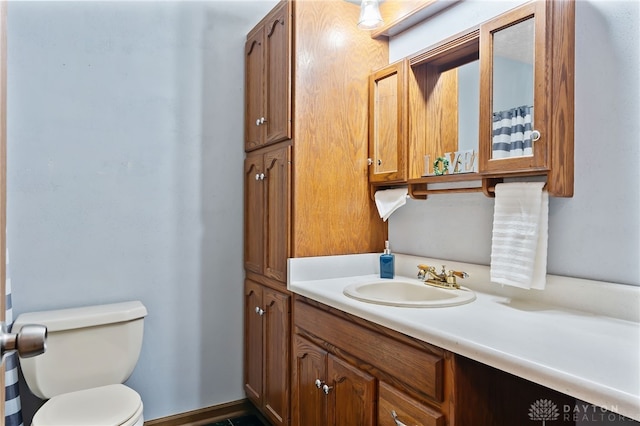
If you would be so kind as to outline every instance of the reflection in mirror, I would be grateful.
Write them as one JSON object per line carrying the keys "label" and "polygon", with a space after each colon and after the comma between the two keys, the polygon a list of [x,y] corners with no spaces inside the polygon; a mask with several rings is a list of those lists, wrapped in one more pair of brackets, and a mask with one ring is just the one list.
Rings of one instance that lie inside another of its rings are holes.
{"label": "reflection in mirror", "polygon": [[458,151],[472,150],[477,152],[478,148],[479,122],[479,73],[479,59],[457,67],[458,74]]}
{"label": "reflection in mirror", "polygon": [[532,146],[534,83],[534,23],[535,17],[528,19],[493,33],[493,142],[492,159],[517,157],[534,155]]}
{"label": "reflection in mirror", "polygon": [[[466,173],[477,171],[477,161],[479,126],[479,60],[476,59],[448,69],[448,65],[432,67],[428,86],[430,115],[431,119],[427,121],[427,138],[430,142],[426,153],[429,157],[430,165],[425,165],[425,175],[451,174]],[[446,159],[446,170],[436,170],[432,164],[440,158]]]}

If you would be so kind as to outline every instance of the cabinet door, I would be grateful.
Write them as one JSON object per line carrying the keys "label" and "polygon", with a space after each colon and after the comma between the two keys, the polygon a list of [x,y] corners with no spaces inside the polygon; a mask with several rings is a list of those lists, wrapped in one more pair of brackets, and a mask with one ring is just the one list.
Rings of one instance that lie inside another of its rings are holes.
{"label": "cabinet door", "polygon": [[265,137],[266,128],[261,121],[265,109],[264,100],[265,99],[264,92],[265,88],[264,79],[264,29],[261,27],[249,35],[245,44],[245,150],[249,150],[254,149],[260,146]]}
{"label": "cabinet door", "polygon": [[327,397],[315,383],[325,384],[327,352],[309,342],[298,335],[293,336],[293,355],[294,361],[292,373],[293,396],[292,401],[292,426],[328,425],[326,420],[327,410]]}
{"label": "cabinet door", "polygon": [[528,3],[482,25],[480,31],[481,102],[480,115],[480,171],[485,173],[496,172],[520,172],[545,170],[550,168],[548,147],[552,137],[548,124],[550,91],[547,63],[545,1]]}
{"label": "cabinet door", "polygon": [[444,426],[445,422],[444,416],[437,411],[425,405],[383,382],[380,382],[379,390],[378,409],[378,426],[396,426],[400,424],[415,426]]}
{"label": "cabinet door", "polygon": [[263,323],[262,319],[263,313],[262,309],[263,303],[262,286],[247,279],[245,282],[244,303],[245,329],[245,346],[244,350],[245,362],[244,381],[247,395],[257,406],[261,406],[262,401],[263,377]]}
{"label": "cabinet door", "polygon": [[272,424],[277,425],[287,425],[289,418],[289,402],[290,394],[289,390],[290,346],[290,296],[266,287],[263,290],[264,313],[263,317],[264,327],[264,409]]}
{"label": "cabinet door", "polygon": [[287,269],[287,261],[289,250],[289,228],[288,224],[290,205],[290,185],[289,181],[290,171],[290,147],[287,146],[264,154],[265,173],[264,184],[266,193],[265,198],[266,225],[265,230],[265,256],[264,261],[265,269],[264,274],[269,277],[286,283]]}
{"label": "cabinet door", "polygon": [[375,419],[375,396],[376,382],[374,377],[346,363],[333,355],[329,355],[327,363],[328,377],[328,385],[332,386],[327,395],[329,399],[328,408],[328,414],[329,424],[337,426],[373,426]]}
{"label": "cabinet door", "polygon": [[370,84],[369,153],[370,159],[369,178],[370,182],[392,182],[405,181],[407,177],[407,142],[405,138],[407,131],[407,97],[405,93],[407,89],[406,76],[406,60],[392,64],[370,75]]}
{"label": "cabinet door", "polygon": [[263,156],[251,153],[247,155],[244,164],[244,258],[245,268],[250,271],[261,274],[263,273],[264,251],[264,228],[265,224],[264,217],[264,181]]}
{"label": "cabinet door", "polygon": [[283,2],[270,13],[265,23],[265,36],[266,50],[265,54],[266,114],[266,143],[271,144],[291,138],[291,23],[290,2]]}

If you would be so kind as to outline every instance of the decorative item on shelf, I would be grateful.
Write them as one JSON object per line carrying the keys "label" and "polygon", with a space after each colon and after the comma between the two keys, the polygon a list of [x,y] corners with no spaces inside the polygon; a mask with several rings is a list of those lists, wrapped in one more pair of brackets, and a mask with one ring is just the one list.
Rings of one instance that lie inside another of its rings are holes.
{"label": "decorative item on shelf", "polygon": [[437,157],[433,164],[433,170],[430,170],[431,164],[429,155],[424,155],[424,171],[422,176],[426,177],[435,175],[436,176],[471,173],[478,173],[478,153],[472,149],[468,150],[464,150],[444,153],[442,156]]}
{"label": "decorative item on shelf", "polygon": [[425,155],[424,158],[424,171],[422,176],[427,176],[431,174],[430,170],[431,164],[430,156],[429,155]]}
{"label": "decorative item on shelf", "polygon": [[473,150],[463,150],[443,154],[448,161],[449,159],[448,174],[460,174],[477,172],[477,153]]}
{"label": "decorative item on shelf", "polygon": [[361,5],[361,10],[357,26],[361,29],[366,30],[373,30],[378,28],[383,25],[383,20],[380,13],[379,7],[378,0],[362,0]]}
{"label": "decorative item on shelf", "polygon": [[434,175],[439,176],[446,174],[449,170],[450,160],[445,156],[441,156],[436,159],[433,165]]}

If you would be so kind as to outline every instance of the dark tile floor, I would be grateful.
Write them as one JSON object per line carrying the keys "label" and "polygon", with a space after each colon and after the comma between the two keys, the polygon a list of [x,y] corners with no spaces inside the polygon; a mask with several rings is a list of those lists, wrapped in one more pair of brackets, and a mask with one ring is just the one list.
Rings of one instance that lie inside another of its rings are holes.
{"label": "dark tile floor", "polygon": [[244,416],[217,422],[206,425],[204,426],[265,426],[256,416],[251,415],[249,416]]}

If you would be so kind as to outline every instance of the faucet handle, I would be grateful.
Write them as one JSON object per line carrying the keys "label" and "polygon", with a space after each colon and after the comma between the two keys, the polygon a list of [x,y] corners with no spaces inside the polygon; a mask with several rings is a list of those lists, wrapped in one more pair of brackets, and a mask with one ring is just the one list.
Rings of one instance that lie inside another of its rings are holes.
{"label": "faucet handle", "polygon": [[469,277],[469,274],[463,271],[459,271],[449,270],[449,275],[455,276],[461,278],[465,278]]}

